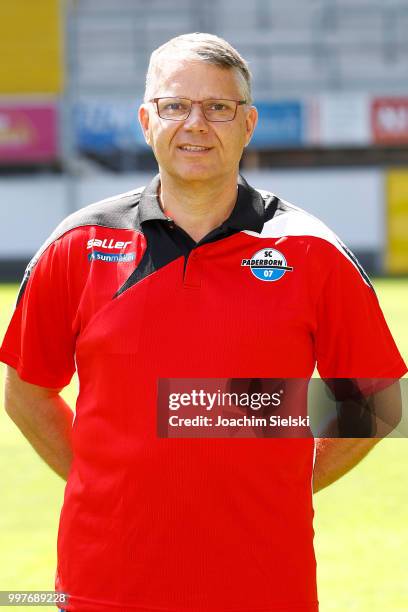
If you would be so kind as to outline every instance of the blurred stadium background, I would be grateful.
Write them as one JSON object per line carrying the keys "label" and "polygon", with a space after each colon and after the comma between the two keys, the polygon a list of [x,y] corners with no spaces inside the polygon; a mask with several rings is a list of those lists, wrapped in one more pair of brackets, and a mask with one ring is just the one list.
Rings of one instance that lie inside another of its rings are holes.
{"label": "blurred stadium background", "polygon": [[406,274],[408,270],[408,27],[408,0],[255,0],[236,4],[235,0],[38,0],[34,2],[17,1],[0,3],[0,137],[1,207],[0,278],[19,276],[27,260],[63,216],[88,203],[144,183],[157,167],[150,151],[144,143],[137,119],[137,108],[144,92],[144,76],[151,51],[174,35],[192,31],[209,31],[225,37],[248,59],[254,76],[254,97],[261,116],[257,130],[242,162],[242,171],[251,183],[268,189],[324,218],[359,257],[369,271],[379,274]]}
{"label": "blurred stadium background", "polygon": [[[0,266],[0,282],[12,283],[20,280],[26,263],[62,217],[90,202],[143,185],[156,171],[155,159],[144,144],[137,120],[137,109],[143,95],[145,70],[152,50],[173,36],[191,31],[207,31],[227,38],[249,61],[254,79],[254,98],[260,114],[258,129],[242,160],[242,173],[252,185],[269,189],[324,219],[357,255],[374,277],[381,302],[404,357],[408,359],[408,4],[408,0],[256,0],[241,3],[234,0],[16,0],[0,3]],[[316,539],[322,612],[348,609],[374,612],[408,609],[406,574],[408,550],[406,472],[408,453],[406,440],[386,440],[354,472],[316,498]],[[0,517],[1,534],[0,589],[53,589],[55,538],[63,485],[33,454],[13,425],[1,415],[1,441],[3,508]],[[0,331],[2,336],[16,296],[17,284],[5,284],[0,287]],[[73,406],[75,393],[73,386],[66,392]]]}

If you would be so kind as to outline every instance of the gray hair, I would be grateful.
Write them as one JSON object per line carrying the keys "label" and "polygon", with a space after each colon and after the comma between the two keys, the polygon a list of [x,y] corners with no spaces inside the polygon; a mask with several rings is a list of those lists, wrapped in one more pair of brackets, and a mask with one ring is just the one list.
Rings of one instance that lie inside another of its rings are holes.
{"label": "gray hair", "polygon": [[230,69],[234,70],[240,82],[242,90],[242,95],[248,104],[252,104],[251,81],[251,73],[249,69],[248,64],[242,57],[235,48],[231,46],[228,42],[218,36],[206,33],[191,33],[178,36],[171,39],[156,49],[151,55],[146,78],[146,84],[144,100],[146,102],[153,97],[153,93],[154,82],[160,71],[160,64],[164,55],[171,55],[180,56],[184,59],[199,60],[218,66],[224,69]]}

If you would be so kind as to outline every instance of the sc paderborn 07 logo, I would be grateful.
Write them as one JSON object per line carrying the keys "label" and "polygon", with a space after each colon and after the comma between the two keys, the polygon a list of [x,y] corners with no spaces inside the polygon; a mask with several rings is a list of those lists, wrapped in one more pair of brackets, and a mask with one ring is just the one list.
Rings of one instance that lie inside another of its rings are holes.
{"label": "sc paderborn 07 logo", "polygon": [[253,275],[258,279],[264,281],[278,281],[288,272],[293,271],[293,267],[288,265],[285,256],[278,250],[271,248],[265,248],[258,251],[249,259],[242,259],[241,266],[249,267]]}

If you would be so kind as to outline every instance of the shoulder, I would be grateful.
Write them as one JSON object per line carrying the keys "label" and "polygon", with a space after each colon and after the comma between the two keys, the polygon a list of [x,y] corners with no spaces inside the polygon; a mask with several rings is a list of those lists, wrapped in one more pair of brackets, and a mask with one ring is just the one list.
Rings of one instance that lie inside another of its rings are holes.
{"label": "shoulder", "polygon": [[133,190],[98,201],[76,211],[64,219],[57,227],[49,239],[50,242],[57,239],[67,232],[80,227],[92,225],[120,229],[133,229],[137,223],[137,214],[138,206],[144,186]]}
{"label": "shoulder", "polygon": [[265,203],[265,221],[261,236],[267,238],[284,236],[308,236],[320,238],[332,244],[337,247],[341,242],[337,235],[321,220],[303,209],[291,203],[268,191],[257,189]]}
{"label": "shoulder", "polygon": [[[306,239],[319,255],[328,255],[337,260],[347,262],[353,266],[367,285],[372,286],[367,274],[353,253],[344,243],[335,232],[320,219],[303,209],[291,203],[268,191],[257,189],[265,203],[265,221],[262,231],[259,235],[260,238],[271,238],[278,239],[284,237],[289,237]],[[246,232],[252,234],[253,232]]]}
{"label": "shoulder", "polygon": [[79,229],[89,226],[97,226],[115,229],[137,229],[139,224],[138,221],[138,206],[144,187],[141,187],[134,190],[113,196],[93,203],[76,211],[64,219],[56,228],[33,257],[32,262],[35,263],[44,251],[52,244],[73,230]]}
{"label": "shoulder", "polygon": [[29,278],[34,268],[40,260],[52,251],[70,252],[74,258],[76,254],[72,246],[81,241],[92,227],[102,227],[120,230],[132,230],[137,231],[139,227],[138,214],[138,204],[145,187],[140,187],[133,190],[110,197],[90,204],[74,212],[61,221],[44,243],[40,247],[28,264],[21,284],[18,301],[23,293]]}

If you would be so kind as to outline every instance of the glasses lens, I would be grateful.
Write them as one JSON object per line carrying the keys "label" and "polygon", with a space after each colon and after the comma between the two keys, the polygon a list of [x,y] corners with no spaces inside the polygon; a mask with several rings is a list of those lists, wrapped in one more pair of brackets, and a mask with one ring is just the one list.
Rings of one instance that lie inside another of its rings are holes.
{"label": "glasses lens", "polygon": [[187,99],[181,98],[160,98],[158,101],[158,112],[160,117],[165,119],[182,120],[186,118],[189,114],[191,107],[191,101]]}
{"label": "glasses lens", "polygon": [[236,103],[235,101],[219,99],[215,99],[213,100],[206,100],[203,104],[203,108],[205,116],[209,121],[229,121],[233,119],[235,115],[236,111]]}

